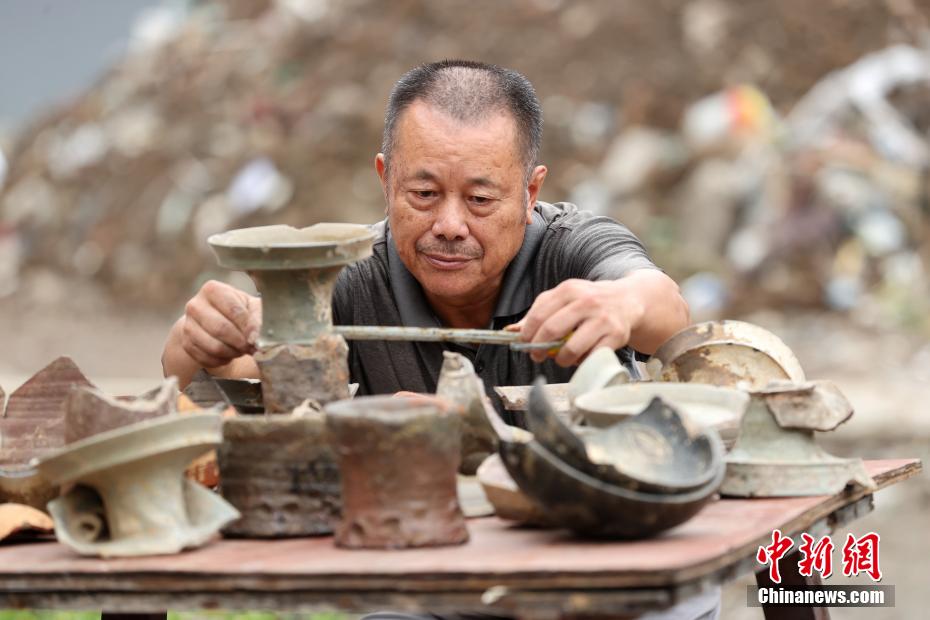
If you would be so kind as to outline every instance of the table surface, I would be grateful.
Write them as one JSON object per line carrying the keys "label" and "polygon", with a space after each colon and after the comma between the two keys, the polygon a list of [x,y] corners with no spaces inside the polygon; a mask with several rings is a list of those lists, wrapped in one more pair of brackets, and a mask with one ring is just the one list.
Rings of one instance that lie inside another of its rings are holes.
{"label": "table surface", "polygon": [[[174,609],[212,607],[369,609],[380,604],[415,609],[444,602],[454,605],[509,601],[511,610],[521,599],[589,595],[572,603],[576,609],[609,601],[626,591],[625,605],[638,597],[661,606],[756,569],[754,557],[759,545],[769,542],[773,528],[789,535],[832,527],[871,509],[871,493],[860,489],[829,496],[753,499],[725,499],[713,502],[688,522],[650,540],[614,542],[580,540],[563,531],[521,528],[493,517],[469,520],[470,541],[461,546],[393,551],[336,549],[330,537],[271,540],[218,540],[204,547],[173,556],[116,559],[82,558],[58,543],[35,543],[0,546],[0,606],[82,607],[150,611],[167,604]],[[922,470],[919,459],[866,461],[866,467],[880,488],[905,480]],[[866,508],[842,515],[858,505]]]}

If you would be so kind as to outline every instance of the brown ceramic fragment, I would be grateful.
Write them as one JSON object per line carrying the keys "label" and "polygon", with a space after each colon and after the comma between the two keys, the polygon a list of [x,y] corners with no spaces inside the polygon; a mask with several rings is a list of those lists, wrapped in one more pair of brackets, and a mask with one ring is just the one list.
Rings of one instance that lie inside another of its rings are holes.
{"label": "brown ceramic fragment", "polygon": [[32,458],[42,456],[64,445],[63,403],[74,387],[93,387],[69,357],[59,357],[28,380],[9,396],[3,416],[0,420],[0,464],[25,464]]}
{"label": "brown ceramic fragment", "polygon": [[302,406],[294,415],[239,416],[223,421],[223,441],[218,452],[221,477],[220,491],[224,498],[239,510],[243,517],[223,530],[228,535],[247,537],[281,537],[331,534],[341,512],[339,473],[334,454],[326,441],[323,413]]}
{"label": "brown ceramic fragment", "polygon": [[69,357],[60,357],[34,375],[10,395],[4,415],[7,419],[20,418],[47,418],[60,416],[62,403],[74,387],[82,386],[91,387],[93,386]]}
{"label": "brown ceramic fragment", "polygon": [[0,446],[5,454],[13,454],[18,451],[28,451],[54,449],[61,446],[65,425],[64,420],[60,418],[32,419],[13,418],[0,421]]}
{"label": "brown ceramic fragment", "polygon": [[322,333],[310,344],[281,344],[262,349],[254,357],[258,365],[262,379],[262,393],[266,413],[289,413],[308,399],[324,404],[349,397],[348,382],[349,376],[347,360],[348,348],[343,337],[332,333]]}
{"label": "brown ceramic fragment", "polygon": [[438,399],[369,396],[330,404],[325,407],[327,428],[336,451],[342,478],[343,515],[336,532],[336,545],[353,548],[398,548],[458,544],[467,541],[468,535],[456,492],[456,474],[460,459],[460,416]]}
{"label": "brown ceramic fragment", "polygon": [[106,394],[95,388],[81,387],[74,389],[66,399],[64,406],[65,428],[64,436],[65,443],[69,444],[113,429],[176,412],[177,377],[168,377],[157,390],[137,398],[117,398]]}

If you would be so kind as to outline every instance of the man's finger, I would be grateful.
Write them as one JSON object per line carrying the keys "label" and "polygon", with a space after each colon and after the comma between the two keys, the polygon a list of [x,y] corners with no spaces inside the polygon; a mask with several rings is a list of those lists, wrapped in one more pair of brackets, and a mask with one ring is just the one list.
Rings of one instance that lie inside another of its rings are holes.
{"label": "man's finger", "polygon": [[194,345],[204,352],[217,359],[222,360],[226,360],[225,363],[242,355],[242,352],[232,347],[213,336],[199,323],[194,319],[189,317],[186,322],[185,327],[185,334]]}
{"label": "man's finger", "polygon": [[232,287],[218,282],[211,281],[204,285],[203,290],[211,304],[237,327],[244,337],[248,341],[254,329],[252,314],[249,307],[248,296]]}
{"label": "man's finger", "polygon": [[436,404],[440,400],[435,395],[408,391],[400,391],[393,394],[393,398],[398,398],[409,399],[415,405],[427,405]]}
{"label": "man's finger", "polygon": [[588,320],[581,323],[559,350],[555,358],[556,363],[564,367],[576,365],[592,350],[594,345],[606,336],[604,327],[598,320]]}
{"label": "man's finger", "polygon": [[559,309],[546,319],[536,331],[531,342],[547,342],[559,340],[565,337],[581,323],[589,314],[590,309],[580,300],[576,300]]}
{"label": "man's finger", "polygon": [[523,320],[522,339],[526,341],[539,341],[536,337],[539,329],[552,315],[576,299],[579,293],[577,281],[567,280],[555,287],[539,295],[534,302]]}
{"label": "man's finger", "polygon": [[248,343],[253,350],[257,344],[262,324],[262,304],[260,298],[246,295],[246,300],[250,318],[248,331],[246,333]]}
{"label": "man's finger", "polygon": [[[583,321],[587,318],[586,309],[580,302],[576,301],[560,309],[547,319],[536,331],[531,342],[547,342],[561,340],[567,336]],[[530,355],[534,362],[540,363],[552,355],[548,350],[532,350]]]}
{"label": "man's finger", "polygon": [[208,353],[198,346],[195,342],[188,340],[183,345],[184,351],[202,367],[207,369],[220,367],[228,363],[219,358],[213,356]]}
{"label": "man's finger", "polygon": [[187,318],[196,322],[206,333],[240,353],[249,352],[252,348],[247,339],[246,335],[242,333],[238,327],[214,307],[203,303],[189,305]]}

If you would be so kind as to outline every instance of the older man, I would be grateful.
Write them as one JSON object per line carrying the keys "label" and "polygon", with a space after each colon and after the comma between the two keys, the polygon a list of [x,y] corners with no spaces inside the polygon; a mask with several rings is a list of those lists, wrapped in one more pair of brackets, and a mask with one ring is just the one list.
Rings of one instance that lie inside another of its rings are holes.
{"label": "older man", "polygon": [[[524,340],[538,342],[568,338],[554,359],[539,351],[529,355],[490,345],[471,347],[446,344],[365,341],[350,343],[350,374],[362,393],[433,392],[445,347],[467,355],[487,385],[529,384],[540,373],[551,382],[568,380],[575,365],[598,346],[619,350],[623,361],[632,367],[634,351],[650,355],[661,342],[688,323],[688,310],[676,284],[651,262],[639,240],[621,224],[562,203],[549,204],[536,200],[548,170],[537,162],[542,129],[541,109],[532,86],[521,74],[500,67],[465,61],[447,61],[419,66],[401,77],[388,102],[382,150],[374,160],[387,204],[387,219],[377,224],[373,256],[347,268],[340,276],[332,302],[336,324],[360,324],[519,329]],[[164,373],[178,375],[183,386],[200,367],[220,376],[258,376],[251,356],[260,323],[260,300],[219,282],[208,282],[189,303],[169,335],[163,358]]]}
{"label": "older man", "polygon": [[[598,346],[619,350],[623,361],[633,369],[634,352],[651,355],[659,344],[688,323],[688,310],[675,283],[652,264],[639,240],[621,224],[562,203],[549,204],[536,200],[548,170],[537,163],[542,127],[541,109],[531,84],[517,72],[473,62],[448,61],[416,67],[397,82],[388,104],[382,149],[374,161],[387,203],[387,219],[377,224],[372,257],[344,269],[337,283],[332,304],[336,324],[360,324],[519,329],[524,340],[539,342],[568,338],[554,359],[539,351],[531,355],[489,345],[472,347],[449,344],[365,341],[350,343],[349,370],[361,393],[434,392],[445,347],[467,355],[487,385],[529,384],[540,373],[550,381],[567,381],[577,363]],[[172,328],[163,355],[164,372],[178,376],[183,386],[200,367],[220,376],[257,377],[257,368],[251,357],[261,320],[261,301],[227,285],[209,281],[187,305],[185,313]],[[715,589],[652,618],[713,618],[718,615],[719,592]],[[369,618],[414,618],[403,614],[383,613]]]}

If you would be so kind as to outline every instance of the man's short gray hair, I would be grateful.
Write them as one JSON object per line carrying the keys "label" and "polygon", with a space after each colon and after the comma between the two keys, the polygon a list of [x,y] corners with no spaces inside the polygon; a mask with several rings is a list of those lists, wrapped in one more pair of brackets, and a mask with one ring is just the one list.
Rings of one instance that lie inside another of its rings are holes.
{"label": "man's short gray hair", "polygon": [[403,75],[392,90],[387,107],[381,151],[389,168],[395,139],[396,124],[403,111],[416,100],[421,100],[462,122],[475,122],[496,111],[509,112],[515,120],[519,148],[528,179],[537,163],[542,133],[542,118],[541,107],[532,84],[521,73],[494,65],[464,60],[445,60],[416,67]]}

